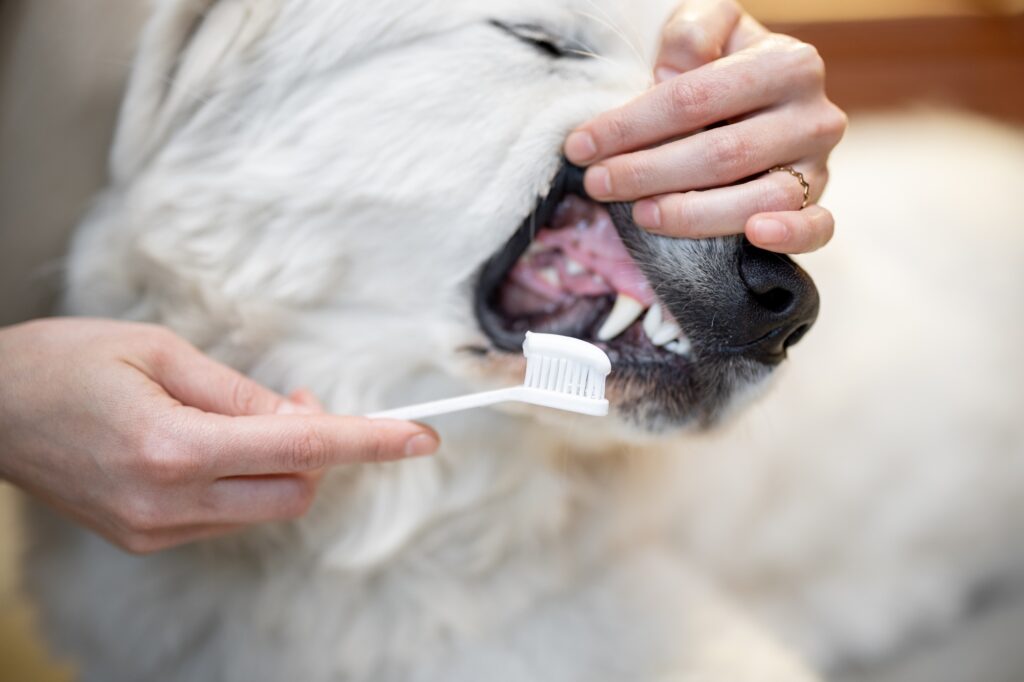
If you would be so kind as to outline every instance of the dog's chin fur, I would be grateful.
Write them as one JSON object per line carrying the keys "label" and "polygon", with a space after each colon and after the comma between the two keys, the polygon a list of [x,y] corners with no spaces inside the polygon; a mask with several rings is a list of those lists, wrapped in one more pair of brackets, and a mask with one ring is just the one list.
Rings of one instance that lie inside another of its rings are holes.
{"label": "dog's chin fur", "polygon": [[[333,470],[306,518],[147,557],[131,557],[39,509],[33,514],[37,535],[27,574],[52,639],[81,663],[85,680],[557,680],[684,679],[787,682],[813,679],[795,653],[825,664],[881,656],[919,631],[922,622],[958,614],[973,586],[1009,567],[1015,554],[995,541],[977,543],[968,536],[978,528],[1007,529],[1009,499],[1024,499],[1019,477],[995,473],[1001,486],[984,507],[942,496],[943,475],[920,490],[889,495],[892,512],[913,508],[898,540],[884,523],[859,527],[855,512],[877,504],[892,466],[911,471],[933,456],[895,447],[896,432],[879,433],[862,414],[857,438],[878,452],[845,499],[849,520],[822,494],[861,458],[850,441],[832,455],[835,438],[805,446],[780,415],[773,427],[731,440],[654,436],[626,423],[512,408],[438,419],[445,446],[435,459]],[[67,311],[159,322],[279,391],[308,386],[334,412],[354,413],[508,383],[516,367],[462,353],[460,348],[488,345],[471,312],[475,272],[502,245],[558,172],[562,139],[581,119],[624,101],[649,85],[648,68],[634,52],[650,53],[670,3],[615,0],[472,2],[216,0],[164,0],[145,34],[113,155],[113,182],[82,225],[71,255]],[[546,26],[587,44],[601,59],[556,61],[490,26],[493,19]],[[947,452],[942,473],[986,483],[983,452]],[[829,396],[843,393],[841,360],[821,345],[823,357],[811,372],[827,376]],[[806,421],[822,399],[797,376],[788,405]],[[772,637],[732,600],[735,594],[778,629]],[[890,572],[857,571],[877,551]],[[886,608],[857,608],[870,597]],[[1006,436],[1019,453],[1020,430]],[[934,577],[925,590],[912,576]],[[950,509],[928,505],[938,495]]]}

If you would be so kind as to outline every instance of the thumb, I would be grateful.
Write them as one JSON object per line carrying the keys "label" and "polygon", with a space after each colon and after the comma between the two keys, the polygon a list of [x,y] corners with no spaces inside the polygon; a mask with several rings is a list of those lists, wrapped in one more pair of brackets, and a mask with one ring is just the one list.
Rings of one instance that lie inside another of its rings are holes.
{"label": "thumb", "polygon": [[183,404],[207,412],[230,416],[247,416],[294,412],[307,412],[314,411],[301,403],[295,403],[229,367],[214,360],[186,342],[182,341],[171,348],[162,349],[161,362],[155,364],[153,378],[174,398]]}
{"label": "thumb", "polygon": [[732,0],[685,0],[664,27],[655,72],[657,82],[661,82],[714,61],[723,55],[730,37],[740,20],[742,13],[737,3]]}

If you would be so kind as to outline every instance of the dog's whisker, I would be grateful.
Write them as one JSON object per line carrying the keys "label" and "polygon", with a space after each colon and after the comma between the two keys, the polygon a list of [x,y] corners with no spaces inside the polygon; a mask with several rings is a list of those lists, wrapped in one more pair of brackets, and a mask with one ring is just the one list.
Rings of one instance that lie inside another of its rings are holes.
{"label": "dog's whisker", "polygon": [[[622,40],[631,51],[636,58],[638,62],[646,67],[649,71],[651,66],[637,46],[629,38],[624,32],[613,23],[606,19],[591,13],[579,10],[570,10],[575,14],[582,17],[587,18],[609,29],[615,35]],[[593,6],[593,2],[589,3]]]}
{"label": "dog's whisker", "polygon": [[617,13],[618,21],[610,15],[608,10],[601,7],[593,0],[585,0],[588,4],[603,16],[608,21],[621,29],[620,23],[624,22],[629,29],[632,35],[627,38],[623,33],[623,37],[632,48],[649,72],[653,69],[653,65],[648,62],[642,55],[643,51],[641,46],[645,43],[644,37],[630,17],[630,12],[621,13]]}
{"label": "dog's whisker", "polygon": [[573,54],[592,59],[603,61],[613,65],[617,63],[614,59],[608,57],[591,51],[583,50],[567,49],[566,53]]}

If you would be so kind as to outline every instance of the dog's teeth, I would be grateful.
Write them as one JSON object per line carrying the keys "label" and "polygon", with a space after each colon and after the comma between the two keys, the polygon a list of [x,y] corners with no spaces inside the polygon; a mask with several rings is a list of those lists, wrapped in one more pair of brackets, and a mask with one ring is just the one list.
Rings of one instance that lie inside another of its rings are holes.
{"label": "dog's teeth", "polygon": [[641,302],[627,295],[619,293],[611,312],[596,335],[599,341],[608,341],[618,336],[637,320],[646,308]]}
{"label": "dog's teeth", "polygon": [[554,268],[549,267],[539,270],[538,275],[549,284],[555,287],[560,286],[560,279],[558,271]]}
{"label": "dog's teeth", "polygon": [[648,338],[652,338],[661,326],[663,317],[660,303],[654,303],[649,310],[643,321],[643,328]]}
{"label": "dog's teeth", "polygon": [[644,319],[643,326],[645,333],[654,345],[659,347],[664,346],[681,335],[681,330],[677,323],[670,319],[666,319],[666,316],[660,304],[655,303],[648,312]]}
{"label": "dog's teeth", "polygon": [[583,273],[587,270],[583,265],[576,261],[572,259],[566,259],[566,272],[570,275],[578,275]]}
{"label": "dog's teeth", "polygon": [[665,349],[678,355],[688,355],[692,348],[690,340],[684,336],[683,336],[665,345]]}
{"label": "dog's teeth", "polygon": [[653,335],[650,335],[651,342],[656,346],[664,346],[681,335],[682,331],[678,324],[670,320],[663,322]]}

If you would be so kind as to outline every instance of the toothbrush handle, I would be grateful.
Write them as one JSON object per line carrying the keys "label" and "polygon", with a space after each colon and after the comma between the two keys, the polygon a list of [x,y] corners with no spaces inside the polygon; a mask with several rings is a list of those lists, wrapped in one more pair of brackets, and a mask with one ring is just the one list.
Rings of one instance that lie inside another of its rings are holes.
{"label": "toothbrush handle", "polygon": [[382,418],[408,420],[414,420],[463,410],[492,405],[497,403],[516,400],[520,399],[520,387],[507,388],[419,404],[370,414],[369,418]]}

